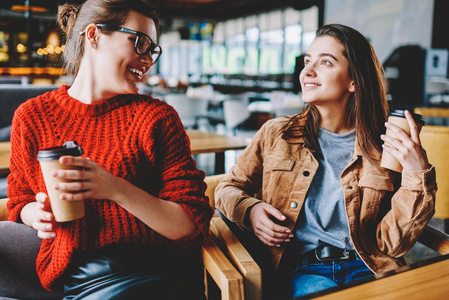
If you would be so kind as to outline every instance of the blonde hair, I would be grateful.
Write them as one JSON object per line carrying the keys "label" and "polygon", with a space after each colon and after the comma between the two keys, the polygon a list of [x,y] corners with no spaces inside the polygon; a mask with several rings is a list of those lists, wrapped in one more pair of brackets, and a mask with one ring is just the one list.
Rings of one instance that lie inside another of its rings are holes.
{"label": "blonde hair", "polygon": [[77,6],[70,4],[59,5],[57,21],[61,29],[66,35],[66,43],[63,57],[64,61],[63,64],[67,71],[67,74],[75,77],[79,70],[80,64],[84,51],[83,36],[79,34],[90,24],[106,24],[116,26],[120,26],[126,22],[130,10],[138,12],[152,19],[156,26],[157,34],[159,31],[159,16],[157,8],[153,5],[151,0],[87,0],[83,5]]}

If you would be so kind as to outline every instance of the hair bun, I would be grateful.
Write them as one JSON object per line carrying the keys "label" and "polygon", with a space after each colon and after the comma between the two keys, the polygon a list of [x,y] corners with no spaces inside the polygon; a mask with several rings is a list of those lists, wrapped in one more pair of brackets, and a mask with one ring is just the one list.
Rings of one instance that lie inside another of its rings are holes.
{"label": "hair bun", "polygon": [[69,35],[72,29],[78,14],[79,10],[80,9],[76,6],[71,4],[65,4],[58,7],[58,23],[61,28],[66,35]]}

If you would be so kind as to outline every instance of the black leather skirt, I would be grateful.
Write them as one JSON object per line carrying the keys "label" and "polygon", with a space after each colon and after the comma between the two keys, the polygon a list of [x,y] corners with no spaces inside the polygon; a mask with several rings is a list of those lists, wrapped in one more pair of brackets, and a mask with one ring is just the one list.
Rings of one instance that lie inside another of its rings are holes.
{"label": "black leather skirt", "polygon": [[62,278],[64,283],[64,299],[84,299],[88,300],[121,299],[129,299],[133,300],[146,299],[168,300],[175,299],[205,299],[204,292],[204,275],[202,266],[199,261],[199,257],[193,257],[158,246],[146,245],[114,245],[92,252],[79,251],[75,253],[72,262]]}

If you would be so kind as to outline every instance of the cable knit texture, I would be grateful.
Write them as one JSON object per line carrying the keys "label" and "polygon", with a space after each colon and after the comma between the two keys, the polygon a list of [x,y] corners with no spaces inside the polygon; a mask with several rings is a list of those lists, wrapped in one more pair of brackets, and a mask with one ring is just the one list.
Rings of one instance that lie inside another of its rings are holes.
{"label": "cable knit texture", "polygon": [[14,116],[11,140],[12,154],[10,164],[11,173],[8,178],[8,208],[11,221],[20,222],[20,212],[26,204],[34,201],[37,193],[46,191],[45,185],[36,156],[39,149],[63,145],[64,141],[75,140],[80,144],[84,152],[83,156],[92,159],[118,177],[124,178],[138,187],[159,198],[178,203],[188,214],[198,227],[198,232],[188,239],[170,240],[157,233],[113,201],[102,199],[86,199],[86,216],[81,219],[60,224],[56,232],[56,238],[43,241],[37,259],[37,272],[42,284],[46,289],[51,290],[70,262],[73,252],[78,249],[87,251],[118,243],[138,243],[163,245],[187,252],[198,253],[201,244],[209,229],[209,223],[213,213],[205,193],[204,172],[198,170],[191,156],[189,139],[175,110],[164,102],[142,95],[122,95],[92,104],[85,104],[69,96],[65,85],[61,88],[27,101],[18,108]]}

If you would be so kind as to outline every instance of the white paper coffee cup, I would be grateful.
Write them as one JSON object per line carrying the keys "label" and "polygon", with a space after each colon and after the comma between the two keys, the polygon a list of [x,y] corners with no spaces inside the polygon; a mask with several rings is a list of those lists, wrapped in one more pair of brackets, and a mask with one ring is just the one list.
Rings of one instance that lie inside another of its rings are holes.
{"label": "white paper coffee cup", "polygon": [[[410,128],[407,120],[405,116],[405,110],[394,110],[388,114],[388,122],[397,126],[410,136]],[[381,161],[381,167],[389,169],[398,172],[402,172],[403,167],[395,157],[383,150]],[[412,113],[412,117],[413,117],[418,127],[418,131],[420,132],[421,128],[426,124],[422,118],[422,115]],[[384,133],[388,136],[398,140],[397,135],[387,128],[386,133]],[[384,144],[389,145],[388,142]]]}
{"label": "white paper coffee cup", "polygon": [[83,152],[80,146],[75,141],[68,141],[70,142],[65,142],[63,146],[44,149],[39,151],[37,159],[38,159],[45,182],[47,193],[49,197],[54,217],[57,222],[65,222],[75,220],[84,217],[85,213],[84,201],[69,201],[61,200],[60,195],[64,192],[53,189],[53,185],[59,182],[69,182],[60,178],[53,177],[50,173],[54,170],[61,169],[77,169],[76,167],[66,166],[59,163],[59,158],[66,155],[75,156],[81,156]]}

